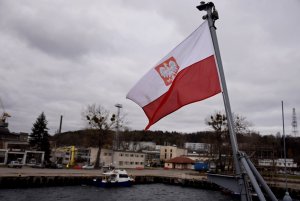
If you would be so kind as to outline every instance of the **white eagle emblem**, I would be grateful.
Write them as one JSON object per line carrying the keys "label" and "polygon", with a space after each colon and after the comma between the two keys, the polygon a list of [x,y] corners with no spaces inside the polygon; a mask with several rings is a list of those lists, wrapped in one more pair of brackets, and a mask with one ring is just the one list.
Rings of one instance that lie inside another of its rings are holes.
{"label": "white eagle emblem", "polygon": [[166,85],[167,86],[171,84],[175,78],[178,72],[179,68],[179,67],[174,57],[172,57],[168,59],[161,64],[154,68],[156,69],[156,70],[164,81]]}

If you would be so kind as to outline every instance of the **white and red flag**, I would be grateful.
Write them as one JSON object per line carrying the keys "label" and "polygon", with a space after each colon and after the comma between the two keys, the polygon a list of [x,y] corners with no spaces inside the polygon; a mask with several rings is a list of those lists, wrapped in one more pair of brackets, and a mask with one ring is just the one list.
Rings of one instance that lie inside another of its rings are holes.
{"label": "white and red flag", "polygon": [[207,20],[205,21],[187,38],[157,63],[154,68],[147,72],[129,92],[126,97],[135,102],[143,109],[149,120],[146,130],[157,121],[185,105],[211,97],[221,92],[221,88],[214,53],[214,49]]}

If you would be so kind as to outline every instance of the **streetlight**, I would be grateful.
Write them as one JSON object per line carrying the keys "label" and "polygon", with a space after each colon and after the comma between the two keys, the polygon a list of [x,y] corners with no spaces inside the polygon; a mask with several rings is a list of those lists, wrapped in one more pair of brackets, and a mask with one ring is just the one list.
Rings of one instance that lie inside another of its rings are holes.
{"label": "streetlight", "polygon": [[120,104],[115,104],[115,107],[119,108],[118,109],[117,115],[116,126],[116,140],[115,138],[116,142],[116,149],[118,150],[120,148],[119,145],[119,122],[120,110],[122,107],[122,105]]}

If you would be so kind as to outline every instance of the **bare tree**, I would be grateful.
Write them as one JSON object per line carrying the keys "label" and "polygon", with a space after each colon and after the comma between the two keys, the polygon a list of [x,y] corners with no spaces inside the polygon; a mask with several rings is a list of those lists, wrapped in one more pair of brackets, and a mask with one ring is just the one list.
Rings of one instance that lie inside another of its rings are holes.
{"label": "bare tree", "polygon": [[83,114],[87,121],[91,129],[95,129],[98,133],[98,149],[96,157],[95,166],[97,169],[100,165],[100,158],[101,150],[103,143],[104,139],[104,135],[110,130],[114,128],[116,124],[116,118],[115,114],[110,114],[110,112],[99,105],[94,104],[92,105],[88,105],[86,110]]}
{"label": "bare tree", "polygon": [[234,127],[235,133],[240,134],[246,134],[250,132],[249,126],[250,128],[253,124],[245,119],[247,118],[241,115],[235,114],[233,114],[234,122]]}
{"label": "bare tree", "polygon": [[[226,116],[221,112],[219,111],[208,117],[205,119],[205,123],[211,127],[214,131],[214,138],[216,142],[216,147],[217,151],[219,160],[219,164],[223,170],[223,166],[225,166],[221,160],[221,157],[224,150],[227,150],[228,154],[226,155],[230,154],[228,146],[226,147],[223,146],[224,142],[225,141],[229,142],[229,138],[228,140],[225,139],[229,137],[228,132],[228,124]],[[250,132],[249,127],[253,125],[248,121],[247,121],[245,117],[241,116],[242,115],[233,114],[234,127],[235,133],[240,134],[246,134]],[[228,166],[229,168],[229,163]]]}
{"label": "bare tree", "polygon": [[213,151],[218,153],[218,161],[217,166],[222,170],[224,170],[224,167],[225,165],[221,159],[222,154],[223,142],[224,141],[223,139],[225,138],[228,131],[227,126],[227,119],[225,115],[220,112],[215,112],[214,114],[209,117],[208,116],[205,120],[205,123],[210,126],[211,126],[214,131],[215,147],[216,151]]}

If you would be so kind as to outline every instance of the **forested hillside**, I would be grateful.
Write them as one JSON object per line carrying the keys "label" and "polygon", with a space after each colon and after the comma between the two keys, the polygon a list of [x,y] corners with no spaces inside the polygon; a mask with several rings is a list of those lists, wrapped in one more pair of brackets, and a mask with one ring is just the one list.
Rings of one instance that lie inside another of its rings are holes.
{"label": "forested hillside", "polygon": [[[161,131],[145,131],[130,131],[120,132],[119,137],[120,141],[150,141],[154,142],[158,145],[175,145],[182,148],[185,142],[191,142],[208,143],[213,145],[217,145],[217,134],[211,131],[192,133],[165,132]],[[263,136],[256,133],[250,133],[248,134],[238,134],[237,136],[240,149],[245,151],[250,155],[254,154],[263,157],[283,157],[283,141],[281,136],[265,135]],[[66,132],[52,136],[51,140],[53,146],[68,146],[73,145],[81,147],[97,147],[98,136],[97,130],[80,130],[78,131]],[[299,164],[300,160],[300,138],[288,136],[286,138],[287,156],[295,159]],[[115,132],[111,131],[107,131],[104,135],[103,143],[105,147],[111,147]],[[222,141],[222,146],[230,152],[229,138],[226,134]]]}

